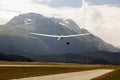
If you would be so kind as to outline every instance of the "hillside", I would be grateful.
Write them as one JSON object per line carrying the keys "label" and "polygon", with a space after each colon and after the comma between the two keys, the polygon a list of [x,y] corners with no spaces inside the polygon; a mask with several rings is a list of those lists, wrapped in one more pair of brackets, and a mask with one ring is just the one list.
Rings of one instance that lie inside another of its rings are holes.
{"label": "hillside", "polygon": [[23,56],[13,55],[7,55],[3,53],[0,52],[0,61],[19,61],[32,62],[33,60],[29,58]]}
{"label": "hillside", "polygon": [[35,59],[40,61],[49,62],[61,62],[70,63],[74,63],[89,64],[111,64],[116,65],[120,64],[119,60],[120,62],[120,52],[113,52],[99,51],[96,51],[92,52],[87,52],[73,53],[60,54],[54,55],[42,55],[38,57],[37,55]]}

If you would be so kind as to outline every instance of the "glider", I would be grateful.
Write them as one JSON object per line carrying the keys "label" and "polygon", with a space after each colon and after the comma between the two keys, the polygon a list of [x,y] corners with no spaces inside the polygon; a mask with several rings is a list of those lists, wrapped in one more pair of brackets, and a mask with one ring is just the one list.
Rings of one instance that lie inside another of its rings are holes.
{"label": "glider", "polygon": [[50,37],[57,38],[55,39],[60,40],[66,38],[72,37],[83,36],[91,34],[91,33],[80,34],[70,35],[53,35],[45,34],[33,33],[29,33],[32,35],[41,36]]}

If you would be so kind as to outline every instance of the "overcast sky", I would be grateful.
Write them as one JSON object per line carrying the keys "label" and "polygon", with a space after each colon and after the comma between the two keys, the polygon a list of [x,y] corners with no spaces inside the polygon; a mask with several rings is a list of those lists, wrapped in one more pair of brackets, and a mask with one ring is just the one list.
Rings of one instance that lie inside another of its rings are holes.
{"label": "overcast sky", "polygon": [[[72,7],[80,7],[82,2],[82,0],[36,0],[34,1],[38,3],[47,4],[49,6],[57,8],[55,7],[63,7],[67,6]],[[115,4],[115,5],[120,3],[120,0],[87,0],[85,1],[89,1],[93,3],[93,4],[100,5],[111,4]]]}
{"label": "overcast sky", "polygon": [[11,18],[20,14],[31,12],[33,12],[45,15],[46,16],[50,17],[55,16],[53,17],[68,18],[73,19],[79,26],[87,29],[91,32],[97,36],[98,36],[103,39],[103,40],[116,46],[120,47],[120,34],[119,36],[120,28],[120,6],[120,0],[86,0],[84,1],[88,2],[83,4],[82,0],[0,0],[0,24],[4,24],[8,22]]}

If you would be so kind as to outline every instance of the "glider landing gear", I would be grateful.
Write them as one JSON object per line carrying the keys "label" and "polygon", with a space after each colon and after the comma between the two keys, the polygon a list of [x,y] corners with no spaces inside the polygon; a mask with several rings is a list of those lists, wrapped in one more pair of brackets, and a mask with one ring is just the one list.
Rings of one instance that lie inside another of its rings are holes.
{"label": "glider landing gear", "polygon": [[70,45],[70,42],[66,42],[66,45]]}

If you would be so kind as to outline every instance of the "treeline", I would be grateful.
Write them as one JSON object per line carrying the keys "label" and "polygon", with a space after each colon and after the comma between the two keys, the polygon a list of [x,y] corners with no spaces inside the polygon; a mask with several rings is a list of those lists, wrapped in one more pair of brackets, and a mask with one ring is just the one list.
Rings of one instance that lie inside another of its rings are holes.
{"label": "treeline", "polygon": [[27,57],[16,55],[8,55],[0,52],[0,61],[24,61],[22,62],[26,61],[24,62],[28,61],[26,62],[32,62],[33,60]]}
{"label": "treeline", "polygon": [[120,52],[110,52],[100,51],[97,51],[93,52],[87,52],[73,53],[61,54],[47,55],[36,56],[36,58],[38,61],[47,62],[58,62],[73,63],[88,64],[104,64],[109,65],[107,64],[114,65],[120,65]]}

